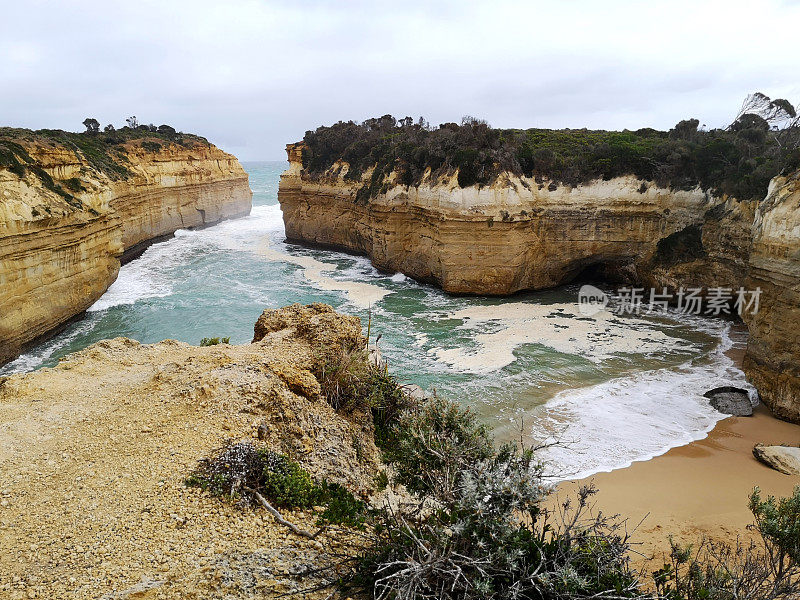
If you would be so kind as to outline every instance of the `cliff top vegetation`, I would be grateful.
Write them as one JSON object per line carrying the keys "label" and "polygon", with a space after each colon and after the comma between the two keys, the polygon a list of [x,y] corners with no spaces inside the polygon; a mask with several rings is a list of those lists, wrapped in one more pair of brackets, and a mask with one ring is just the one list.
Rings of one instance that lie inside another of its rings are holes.
{"label": "cliff top vegetation", "polygon": [[358,182],[369,168],[376,167],[357,194],[362,201],[386,191],[389,187],[387,176],[394,171],[403,185],[418,185],[429,167],[434,177],[447,176],[457,172],[459,187],[491,185],[502,172],[534,178],[542,185],[545,179],[555,184],[578,185],[595,180],[630,175],[675,189],[690,189],[698,186],[716,195],[728,194],[742,200],[763,198],[771,177],[800,166],[800,120],[793,105],[784,99],[772,100],[760,92],[747,97],[732,123],[727,128],[706,130],[697,119],[682,120],[667,132],[646,128],[633,131],[611,131],[580,129],[495,129],[483,120],[465,116],[460,124],[446,123],[433,128],[421,117],[416,121],[409,117],[399,120],[389,115],[358,123],[351,121],[321,127],[305,133],[303,163],[307,174],[318,176],[330,169],[336,161],[345,161],[351,166],[345,177]]}
{"label": "cliff top vegetation", "polygon": [[84,121],[87,131],[79,133],[55,129],[32,130],[20,128],[0,127],[0,168],[5,168],[22,176],[29,170],[42,179],[42,171],[26,149],[28,143],[54,144],[66,147],[85,159],[94,168],[114,180],[126,178],[130,174],[127,168],[129,161],[126,152],[126,145],[135,142],[147,152],[159,152],[163,146],[173,143],[189,148],[198,145],[209,146],[207,138],[177,131],[169,125],[140,125],[132,116],[125,127],[117,129],[112,125],[107,125],[102,131],[95,119],[88,118]]}

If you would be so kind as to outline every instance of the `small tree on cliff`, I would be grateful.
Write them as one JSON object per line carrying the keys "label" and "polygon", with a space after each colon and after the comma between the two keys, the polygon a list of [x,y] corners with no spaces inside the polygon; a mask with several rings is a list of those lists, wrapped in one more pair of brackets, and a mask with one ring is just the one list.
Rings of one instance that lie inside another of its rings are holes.
{"label": "small tree on cliff", "polygon": [[100,124],[97,119],[91,118],[86,118],[82,123],[86,128],[86,132],[90,134],[95,134],[99,132],[100,128]]}
{"label": "small tree on cliff", "polygon": [[126,119],[126,121],[128,125],[131,129],[137,129],[139,124],[138,125],[138,120],[136,116],[131,116]]}

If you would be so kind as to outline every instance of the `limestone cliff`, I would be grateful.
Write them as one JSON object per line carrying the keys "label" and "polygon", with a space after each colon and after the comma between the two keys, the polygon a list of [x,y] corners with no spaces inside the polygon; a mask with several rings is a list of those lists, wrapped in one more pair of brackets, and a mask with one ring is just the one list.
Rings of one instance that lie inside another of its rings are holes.
{"label": "limestone cliff", "polygon": [[302,145],[288,145],[290,168],[282,175],[279,194],[288,239],[328,245],[368,255],[377,268],[401,272],[420,280],[435,283],[450,293],[506,295],[524,289],[543,289],[569,282],[588,268],[657,286],[737,287],[744,281],[753,205],[730,198],[717,198],[699,189],[680,191],[661,188],[630,176],[571,187],[504,173],[490,186],[460,188],[456,175],[434,181],[428,173],[418,187],[395,185],[365,202],[355,199],[362,182],[345,179],[348,165],[338,162],[323,176],[311,177],[302,170]]}
{"label": "limestone cliff", "polygon": [[288,239],[331,246],[368,255],[376,267],[438,284],[447,292],[506,295],[519,290],[548,288],[569,282],[588,268],[600,278],[668,289],[716,287],[762,289],[760,312],[747,318],[751,336],[744,367],[765,401],[780,417],[800,422],[800,194],[797,175],[773,180],[769,196],[761,202],[714,196],[699,189],[678,192],[625,176],[575,187],[503,174],[490,186],[460,188],[456,176],[434,181],[428,172],[419,186],[390,185],[366,200],[356,197],[369,172],[355,182],[345,177],[349,166],[339,161],[322,175],[311,176],[302,167],[303,144],[287,145],[290,167],[281,177],[279,196]]}
{"label": "limestone cliff", "polygon": [[141,138],[124,140],[106,149],[98,144],[82,147],[70,141],[81,139],[53,137],[23,130],[0,130],[0,365],[17,355],[26,344],[58,328],[93,304],[116,278],[123,252],[181,228],[201,226],[250,213],[251,199],[247,175],[235,158],[201,139],[189,135],[178,142]]}
{"label": "limestone cliff", "polygon": [[800,422],[800,171],[786,177],[777,177],[773,181],[766,199],[760,203],[753,226],[753,242],[747,288],[762,288],[758,313],[745,315],[750,334],[744,365],[745,371],[759,391],[762,399],[777,415],[785,419]]}

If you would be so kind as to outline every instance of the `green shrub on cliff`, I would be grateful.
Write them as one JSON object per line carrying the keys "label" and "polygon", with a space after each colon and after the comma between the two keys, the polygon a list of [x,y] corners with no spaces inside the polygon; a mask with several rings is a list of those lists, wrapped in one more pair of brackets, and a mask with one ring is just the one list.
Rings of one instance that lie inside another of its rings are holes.
{"label": "green shrub on cliff", "polygon": [[354,411],[367,411],[371,413],[375,429],[375,439],[378,447],[384,448],[392,444],[392,426],[406,409],[411,406],[412,401],[405,393],[395,377],[389,374],[386,368],[372,363],[368,358],[366,351],[357,349],[341,349],[337,352],[328,352],[318,357],[312,370],[320,384],[323,395],[335,410],[350,413]]}
{"label": "green shrub on cliff", "polygon": [[345,589],[357,588],[380,598],[504,599],[509,598],[637,598],[643,596],[628,558],[628,537],[619,523],[591,513],[589,501],[595,491],[591,488],[581,489],[576,502],[566,502],[555,512],[547,512],[540,503],[548,493],[535,451],[507,443],[495,451],[490,437],[471,412],[441,398],[432,398],[402,416],[396,425],[396,450],[388,454],[396,469],[395,483],[403,483],[416,494],[415,500],[395,507],[387,505],[371,515],[366,544],[349,576],[343,578]]}
{"label": "green shrub on cliff", "polygon": [[251,504],[257,504],[257,493],[276,507],[287,509],[308,509],[318,505],[324,505],[325,509],[320,516],[320,524],[334,523],[358,526],[364,521],[367,508],[364,502],[357,499],[345,487],[323,480],[317,481],[297,463],[285,456],[264,448],[259,448],[248,441],[227,445],[200,463],[199,469],[187,478],[186,485],[201,488],[214,495]]}
{"label": "green shrub on cliff", "polygon": [[[93,128],[81,133],[47,129],[33,131],[25,129],[0,127],[0,167],[8,168],[22,176],[27,170],[42,178],[35,162],[21,153],[22,146],[15,141],[19,140],[40,141],[48,144],[57,143],[82,155],[93,168],[103,173],[111,179],[116,180],[130,176],[129,161],[122,145],[134,141],[141,141],[142,148],[149,152],[158,152],[164,143],[174,143],[188,147],[198,144],[209,146],[208,141],[203,137],[190,134],[178,133],[171,126],[163,125],[159,127],[123,127],[118,130],[108,125],[103,131]],[[56,184],[53,189],[68,199],[73,198],[65,191],[61,192]]]}
{"label": "green shrub on cliff", "polygon": [[212,346],[222,344],[230,344],[230,337],[217,337],[205,338],[205,337],[201,339],[199,346],[203,347]]}
{"label": "green shrub on cliff", "polygon": [[[683,189],[699,186],[716,194],[729,194],[740,199],[762,198],[765,194],[769,180],[782,171],[800,166],[800,128],[793,106],[784,100],[767,100],[766,105],[746,104],[743,113],[726,129],[700,130],[696,119],[680,121],[669,133],[646,128],[633,131],[554,130],[542,129],[493,129],[483,121],[467,117],[460,124],[446,123],[434,129],[427,126],[423,119],[415,123],[408,117],[399,121],[388,115],[360,123],[344,122],[306,132],[304,139],[306,149],[303,159],[305,169],[314,176],[325,172],[337,161],[346,161],[350,166],[346,178],[358,181],[370,167],[375,169],[356,194],[361,203],[389,188],[386,177],[394,171],[402,185],[418,185],[429,168],[433,176],[445,176],[457,172],[460,187],[491,184],[502,171],[534,178],[542,185],[545,178],[559,184],[576,185],[599,179],[628,175],[657,182],[661,186]],[[784,117],[779,130],[770,127],[779,116]]]}
{"label": "green shrub on cliff", "polygon": [[4,137],[8,131],[18,131],[0,127],[0,167],[8,170],[21,178],[29,174],[39,179],[43,187],[59,195],[68,203],[77,208],[81,208],[81,203],[59,184],[54,181],[50,174],[37,163],[20,144]]}
{"label": "green shrub on cliff", "polygon": [[494,455],[494,445],[486,427],[478,423],[476,413],[436,396],[418,405],[403,411],[389,427],[388,435],[393,442],[384,446],[384,460],[395,465],[396,481],[415,493],[428,493],[435,490],[442,494],[441,486],[453,487],[462,465],[486,460]]}
{"label": "green shrub on cliff", "polygon": [[738,540],[735,546],[703,539],[696,548],[680,545],[670,540],[671,550],[668,562],[653,574],[658,597],[667,600],[792,600],[800,597],[800,485],[790,497],[778,499],[771,496],[764,500],[757,487],[749,498],[749,507],[755,520],[752,527],[761,542]]}

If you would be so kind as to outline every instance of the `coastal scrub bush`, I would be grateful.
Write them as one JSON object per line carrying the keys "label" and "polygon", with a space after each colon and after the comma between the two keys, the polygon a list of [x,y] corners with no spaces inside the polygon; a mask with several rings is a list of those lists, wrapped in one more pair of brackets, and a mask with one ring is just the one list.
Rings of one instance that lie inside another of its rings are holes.
{"label": "coastal scrub bush", "polygon": [[758,535],[758,542],[751,540],[744,542],[739,540],[733,545],[703,539],[696,549],[691,546],[681,546],[670,539],[671,549],[668,562],[653,575],[658,596],[667,600],[794,600],[800,597],[800,485],[790,497],[778,499],[772,496],[763,500],[757,487],[749,498],[749,507],[754,517],[754,524],[750,526]]}
{"label": "coastal scrub bush", "polygon": [[173,142],[186,147],[198,145],[208,146],[209,142],[200,136],[175,132],[174,128],[164,125],[157,128],[153,126],[135,127],[128,126],[116,129],[110,124],[101,131],[92,122],[92,129],[79,133],[60,130],[45,129],[34,131],[25,129],[0,127],[0,167],[11,168],[21,177],[29,170],[43,181],[46,187],[68,198],[72,198],[67,192],[52,182],[42,178],[42,174],[47,175],[24,151],[18,140],[41,141],[49,144],[55,142],[73,150],[77,154],[81,155],[95,169],[103,173],[112,180],[118,180],[130,176],[129,161],[122,145],[128,142],[140,140],[142,147],[149,151],[157,151],[164,144]]}
{"label": "coastal scrub bush", "polygon": [[569,500],[550,513],[540,504],[548,492],[534,449],[507,444],[494,451],[491,439],[469,410],[435,396],[402,416],[395,426],[399,450],[390,454],[397,473],[395,483],[403,482],[415,493],[415,500],[394,507],[387,505],[370,515],[371,536],[349,575],[342,580],[345,588],[371,592],[375,598],[422,599],[432,598],[487,599],[633,598],[644,597],[627,557],[629,542],[620,522],[590,513],[590,499],[596,490],[588,487],[580,490],[576,505]]}
{"label": "coastal scrub bush", "polygon": [[384,447],[384,459],[394,465],[396,472],[396,480],[414,492],[452,499],[464,466],[490,459],[495,453],[493,443],[485,426],[478,423],[475,413],[450,401],[435,396],[426,401],[401,413],[395,423],[391,425],[390,433],[393,443]]}
{"label": "coastal scrub bush", "polygon": [[157,142],[146,140],[142,142],[142,148],[149,152],[153,153],[157,153],[162,149],[162,145]]}
{"label": "coastal scrub bush", "polygon": [[783,99],[774,100],[755,94],[748,99],[764,97],[767,102],[747,103],[727,129],[698,130],[698,119],[682,120],[669,132],[647,128],[631,131],[610,131],[579,129],[494,129],[484,121],[465,116],[461,124],[445,123],[432,129],[422,119],[416,123],[408,118],[398,120],[389,115],[359,123],[342,122],[305,132],[303,166],[311,175],[322,175],[340,160],[349,163],[346,179],[360,182],[364,172],[374,169],[356,193],[356,201],[363,202],[389,189],[389,174],[394,173],[401,185],[419,185],[429,169],[434,178],[458,174],[459,187],[490,185],[503,172],[534,178],[541,186],[547,178],[552,184],[578,185],[594,180],[630,175],[676,189],[688,189],[698,186],[717,195],[728,194],[742,200],[764,198],[771,177],[800,165],[800,123],[791,104]]}
{"label": "coastal scrub bush", "polygon": [[222,344],[230,344],[230,337],[213,337],[211,338],[202,338],[200,342],[200,346],[212,346]]}
{"label": "coastal scrub bush", "polygon": [[306,509],[321,505],[327,506],[320,517],[320,523],[357,524],[363,522],[367,507],[363,501],[357,499],[344,487],[324,480],[317,481],[297,463],[285,456],[264,448],[259,448],[248,441],[226,445],[209,458],[203,460],[196,471],[186,479],[186,485],[193,487],[199,487],[214,495],[248,504],[257,504],[257,494],[262,496],[275,506],[287,509]]}
{"label": "coastal scrub bush", "polygon": [[348,413],[357,410],[366,410],[371,411],[375,428],[375,437],[378,447],[386,446],[390,441],[390,429],[404,410],[411,406],[412,401],[405,393],[395,377],[389,374],[387,368],[370,361],[366,351],[362,349],[342,349],[335,352],[327,352],[318,357],[312,371],[320,384],[323,396],[335,410]]}

